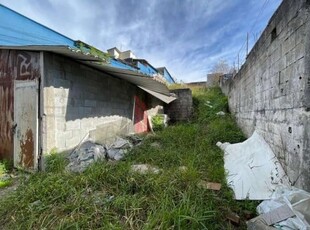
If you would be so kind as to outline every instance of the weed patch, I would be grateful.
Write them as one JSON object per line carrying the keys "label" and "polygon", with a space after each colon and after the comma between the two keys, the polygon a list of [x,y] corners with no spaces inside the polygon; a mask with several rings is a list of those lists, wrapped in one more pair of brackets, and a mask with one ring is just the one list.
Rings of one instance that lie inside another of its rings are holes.
{"label": "weed patch", "polygon": [[[85,172],[77,174],[69,173],[63,170],[66,164],[64,157],[53,153],[47,160],[48,164],[46,172],[41,172],[33,175],[19,187],[15,193],[0,202],[0,225],[4,229],[226,229],[245,228],[245,211],[254,212],[257,202],[245,201],[239,202],[234,200],[232,192],[226,184],[223,157],[221,150],[214,145],[218,141],[240,142],[244,140],[242,133],[237,127],[233,117],[228,113],[227,99],[220,93],[219,89],[198,89],[193,92],[194,97],[195,113],[193,121],[186,123],[179,123],[159,131],[154,135],[149,135],[140,146],[133,149],[124,160],[114,164],[107,162],[98,162],[89,167]],[[130,168],[134,164],[146,164],[160,168],[159,173],[137,173]],[[223,187],[218,191],[208,190],[198,185],[202,180],[221,183]],[[233,226],[225,217],[228,212],[236,212],[241,218],[241,226]],[[215,115],[220,111],[226,112],[224,116]]]}

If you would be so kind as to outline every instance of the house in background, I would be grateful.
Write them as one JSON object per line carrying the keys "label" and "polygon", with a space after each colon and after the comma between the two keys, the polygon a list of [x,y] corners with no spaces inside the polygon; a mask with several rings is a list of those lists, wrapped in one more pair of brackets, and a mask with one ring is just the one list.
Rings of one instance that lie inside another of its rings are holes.
{"label": "house in background", "polygon": [[173,77],[172,76],[168,71],[166,67],[158,67],[157,70],[165,79],[169,84],[173,84],[176,83]]}
{"label": "house in background", "polygon": [[116,63],[111,62],[112,66],[119,66],[118,62],[125,64],[129,65],[128,66],[127,68],[134,68],[139,72],[148,76],[152,77],[158,81],[160,81],[167,84],[172,84],[176,83],[175,81],[166,68],[166,67],[155,68],[155,67],[151,65],[148,61],[144,59],[140,59],[135,56],[131,50],[123,51],[123,52],[118,49],[119,48],[114,47],[107,50],[108,54],[111,55],[113,61],[119,61]]}
{"label": "house in background", "polygon": [[0,159],[10,159],[14,161],[14,166],[29,170],[37,170],[40,165],[40,159],[55,147],[60,151],[68,150],[73,148],[86,138],[90,137],[100,143],[108,142],[113,139],[115,135],[144,132],[148,130],[147,115],[157,112],[164,104],[169,103],[176,99],[169,91],[165,84],[136,71],[136,68],[118,60],[114,60],[114,64],[118,63],[121,67],[113,67],[108,56],[99,50],[80,41],[75,41],[5,7],[0,4],[0,20],[7,22],[5,27],[0,27],[0,113]]}

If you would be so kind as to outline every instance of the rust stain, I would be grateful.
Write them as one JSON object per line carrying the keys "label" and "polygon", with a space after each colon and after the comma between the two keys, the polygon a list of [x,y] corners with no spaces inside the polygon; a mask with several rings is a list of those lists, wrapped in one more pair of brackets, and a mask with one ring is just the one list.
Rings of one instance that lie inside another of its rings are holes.
{"label": "rust stain", "polygon": [[25,135],[25,138],[23,138],[20,140],[21,158],[20,165],[27,168],[33,168],[34,166],[34,146],[33,133],[31,129],[28,129]]}
{"label": "rust stain", "polygon": [[13,160],[13,138],[12,127],[14,123],[14,80],[29,80],[38,79],[40,76],[39,53],[33,52],[20,51],[10,50],[0,50],[0,160],[5,159]]}

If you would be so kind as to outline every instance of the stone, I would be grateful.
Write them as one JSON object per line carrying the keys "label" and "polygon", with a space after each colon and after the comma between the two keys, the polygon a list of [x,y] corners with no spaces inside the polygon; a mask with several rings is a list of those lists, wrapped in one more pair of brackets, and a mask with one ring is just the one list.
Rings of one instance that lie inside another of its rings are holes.
{"label": "stone", "polygon": [[225,112],[221,111],[217,113],[216,114],[216,115],[223,116],[225,115]]}
{"label": "stone", "polygon": [[151,173],[158,174],[160,171],[161,170],[156,167],[146,164],[135,164],[137,165],[132,165],[131,168],[132,171],[137,172],[142,174]]}
{"label": "stone", "polygon": [[161,147],[160,143],[156,142],[154,142],[150,144],[151,147],[156,148],[160,148]]}
{"label": "stone", "polygon": [[189,169],[185,166],[180,166],[179,169],[181,172],[185,172]]}

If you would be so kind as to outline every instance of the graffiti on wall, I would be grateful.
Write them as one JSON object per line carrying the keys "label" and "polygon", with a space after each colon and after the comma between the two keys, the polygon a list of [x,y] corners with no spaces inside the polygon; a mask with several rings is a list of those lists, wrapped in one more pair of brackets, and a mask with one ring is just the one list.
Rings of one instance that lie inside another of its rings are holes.
{"label": "graffiti on wall", "polygon": [[31,80],[36,79],[40,76],[39,59],[39,53],[22,51],[4,50],[0,50],[0,159],[13,159],[13,143],[14,121],[13,119],[14,115],[14,80]]}

